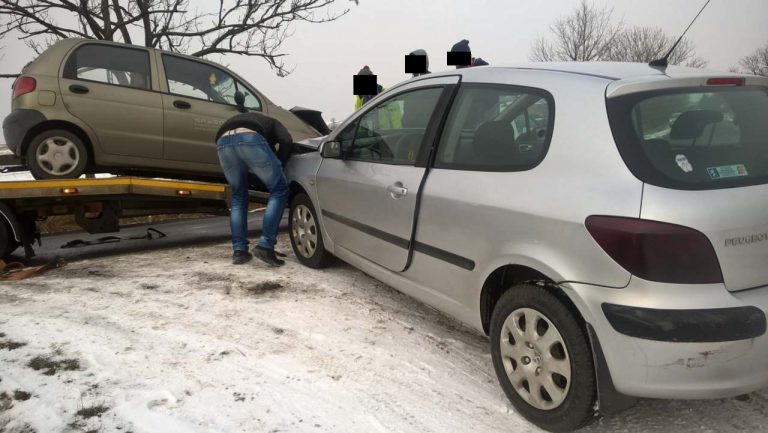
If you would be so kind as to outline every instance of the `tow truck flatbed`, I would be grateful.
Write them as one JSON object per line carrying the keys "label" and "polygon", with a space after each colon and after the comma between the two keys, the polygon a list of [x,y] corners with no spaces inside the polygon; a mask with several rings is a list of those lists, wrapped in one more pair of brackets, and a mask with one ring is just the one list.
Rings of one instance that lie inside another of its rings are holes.
{"label": "tow truck flatbed", "polygon": [[[132,177],[108,177],[91,179],[6,181],[0,182],[0,256],[5,257],[19,247],[23,247],[27,258],[34,256],[33,242],[41,238],[36,223],[50,216],[73,215],[78,225],[91,234],[116,232],[120,230],[120,218],[168,214],[197,213],[228,215],[230,191],[227,185],[214,183]],[[269,195],[265,193],[251,192],[251,200],[264,201]]]}

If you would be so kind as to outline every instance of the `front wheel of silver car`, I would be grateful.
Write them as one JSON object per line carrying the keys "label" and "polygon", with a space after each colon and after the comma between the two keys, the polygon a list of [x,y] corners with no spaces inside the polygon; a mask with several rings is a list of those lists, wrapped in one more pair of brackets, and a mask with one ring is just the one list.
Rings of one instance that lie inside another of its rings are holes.
{"label": "front wheel of silver car", "polygon": [[293,250],[299,261],[306,266],[318,269],[327,267],[333,263],[334,257],[324,248],[324,244],[317,217],[314,207],[309,197],[303,193],[299,193],[291,200],[289,216],[289,230],[290,238]]}
{"label": "front wheel of silver car", "polygon": [[583,323],[558,297],[545,287],[528,284],[521,284],[511,288],[501,296],[494,309],[491,321],[491,352],[495,370],[502,388],[516,410],[537,426],[550,431],[572,431],[589,423],[594,417],[594,406],[596,399],[596,386],[593,361],[587,335]]}
{"label": "front wheel of silver car", "polygon": [[85,172],[89,157],[87,149],[80,138],[76,135],[69,131],[55,129],[42,132],[32,139],[26,153],[26,163],[31,173],[35,179],[76,179]]}

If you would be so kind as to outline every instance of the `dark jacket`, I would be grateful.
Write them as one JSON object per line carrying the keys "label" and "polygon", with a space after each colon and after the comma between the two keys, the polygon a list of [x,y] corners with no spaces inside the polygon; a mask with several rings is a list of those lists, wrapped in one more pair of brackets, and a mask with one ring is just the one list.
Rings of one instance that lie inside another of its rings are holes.
{"label": "dark jacket", "polygon": [[[257,132],[265,138],[275,152],[279,160],[284,164],[290,156],[293,148],[293,140],[289,132],[282,123],[277,120],[256,112],[250,112],[236,115],[224,122],[216,134],[216,142],[227,131],[238,128],[247,128]],[[279,144],[279,149],[276,149],[276,144]]]}

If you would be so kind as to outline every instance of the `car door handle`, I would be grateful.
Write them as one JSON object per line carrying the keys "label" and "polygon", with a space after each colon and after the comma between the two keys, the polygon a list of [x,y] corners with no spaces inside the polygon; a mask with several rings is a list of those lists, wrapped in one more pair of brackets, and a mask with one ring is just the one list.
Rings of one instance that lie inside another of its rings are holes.
{"label": "car door handle", "polygon": [[185,101],[179,100],[177,100],[173,102],[174,107],[181,109],[187,109],[191,108],[191,104]]}
{"label": "car door handle", "polygon": [[89,93],[89,89],[87,87],[80,85],[74,84],[69,86],[69,90],[73,93],[80,94],[85,94]]}
{"label": "car door handle", "polygon": [[392,198],[397,199],[407,196],[407,188],[403,187],[402,182],[395,182],[397,183],[387,186],[387,190],[390,194]]}

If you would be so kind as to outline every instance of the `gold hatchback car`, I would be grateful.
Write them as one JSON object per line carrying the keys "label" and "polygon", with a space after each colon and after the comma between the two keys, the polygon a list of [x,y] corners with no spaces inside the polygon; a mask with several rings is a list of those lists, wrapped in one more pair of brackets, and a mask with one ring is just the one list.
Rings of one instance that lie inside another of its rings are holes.
{"label": "gold hatchback car", "polygon": [[76,178],[85,173],[94,172],[166,174],[179,177],[221,177],[216,151],[214,136],[223,121],[240,112],[257,111],[282,121],[296,141],[323,135],[329,131],[318,113],[304,109],[285,110],[274,103],[235,73],[213,62],[150,48],[86,39],[65,39],[56,43],[25,67],[13,86],[12,112],[2,122],[7,147],[24,162],[36,179]]}

